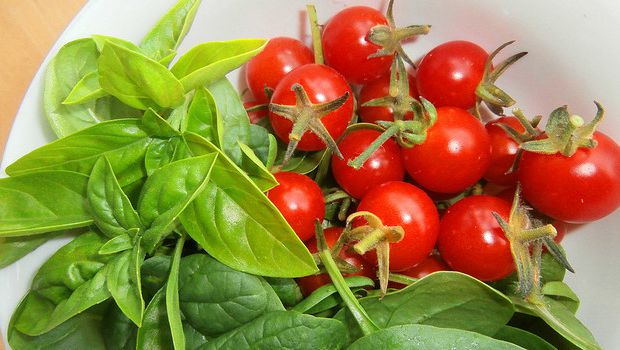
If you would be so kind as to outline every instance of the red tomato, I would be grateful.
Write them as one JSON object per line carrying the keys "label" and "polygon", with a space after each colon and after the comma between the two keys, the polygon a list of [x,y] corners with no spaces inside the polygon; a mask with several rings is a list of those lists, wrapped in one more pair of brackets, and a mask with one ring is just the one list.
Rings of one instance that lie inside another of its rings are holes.
{"label": "red tomato", "polygon": [[[263,108],[265,109],[261,109],[248,112],[248,116],[252,124],[255,124],[259,122],[265,118],[268,114],[268,108]],[[262,104],[256,101],[246,101],[248,102],[244,102],[244,107],[246,110],[253,107],[260,105]]]}
{"label": "red tomato", "polygon": [[413,267],[407,270],[400,272],[400,274],[406,275],[415,278],[422,278],[434,272],[441,271],[446,271],[450,269],[448,265],[437,255],[432,254],[420,263]]}
{"label": "red tomato", "polygon": [[310,239],[314,236],[314,224],[317,219],[322,221],[325,213],[325,205],[323,196],[320,187],[311,179],[304,175],[292,172],[279,172],[274,175],[279,184],[268,192],[267,196],[278,209],[302,241],[306,241]]}
{"label": "red tomato", "polygon": [[[321,121],[334,140],[338,139],[345,130],[352,117],[354,105],[353,92],[344,78],[336,71],[328,66],[315,64],[307,64],[292,71],[283,78],[278,85],[272,97],[271,103],[296,106],[296,100],[295,94],[290,88],[297,82],[303,87],[312,103],[322,103],[334,100],[349,92],[349,98],[340,108],[322,117]],[[292,122],[270,111],[269,118],[275,134],[287,144],[289,141],[289,135],[293,126]],[[304,151],[314,151],[324,149],[326,146],[320,138],[312,132],[305,132],[300,141],[297,148]]]}
{"label": "red tomato", "polygon": [[326,64],[336,69],[349,81],[356,84],[362,84],[376,79],[386,74],[390,69],[393,59],[393,55],[367,59],[369,55],[376,53],[382,47],[369,41],[367,37],[371,29],[378,25],[388,25],[387,20],[383,14],[377,10],[366,6],[353,6],[346,8],[332,17],[325,25],[322,35],[322,42]]}
{"label": "red tomato", "polygon": [[[411,268],[425,259],[433,249],[437,239],[439,227],[439,216],[432,200],[419,188],[411,184],[398,181],[392,181],[373,188],[362,198],[357,210],[371,212],[381,219],[384,225],[391,226],[400,226],[405,230],[404,238],[399,242],[390,244],[390,255],[389,266],[391,271],[401,271]],[[363,256],[368,261],[376,265],[376,254],[373,250]],[[359,226],[363,224],[365,220],[355,220],[354,225]]]}
{"label": "red tomato", "polygon": [[488,57],[487,52],[476,44],[466,41],[451,41],[440,45],[431,50],[419,63],[416,77],[418,93],[437,107],[449,106],[467,109],[474,107],[476,98],[475,91],[482,78],[486,61]]}
{"label": "red tomato", "polygon": [[427,139],[423,144],[403,149],[403,156],[407,172],[419,185],[434,192],[447,193],[457,193],[476,183],[482,176],[489,166],[491,155],[491,147],[489,137],[482,123],[466,111],[458,108],[443,107],[437,109],[437,122],[428,130]]}
{"label": "red tomato", "polygon": [[594,139],[599,143],[594,149],[580,148],[572,157],[567,157],[560,154],[545,155],[536,153],[524,152],[519,164],[518,178],[522,185],[523,197],[536,209],[546,215],[558,220],[570,223],[584,223],[594,221],[611,213],[620,206],[620,148],[612,139],[600,132],[594,132]]}
{"label": "red tomato", "polygon": [[287,73],[300,66],[314,62],[314,57],[312,51],[300,41],[296,39],[287,37],[277,37],[269,40],[263,51],[247,62],[245,74],[246,82],[249,89],[258,103],[267,103],[269,100],[264,91],[265,87],[275,90],[278,83]]}
{"label": "red tomato", "polygon": [[494,281],[504,278],[513,272],[515,268],[509,242],[491,212],[495,212],[508,222],[511,206],[507,201],[496,197],[484,195],[465,197],[447,209],[441,220],[438,247],[442,258],[452,269],[468,274],[483,281]]}
{"label": "red tomato", "polygon": [[359,170],[349,166],[347,162],[354,159],[358,156],[376,139],[382,134],[379,131],[367,129],[353,131],[347,134],[339,143],[339,148],[343,155],[343,160],[334,155],[331,160],[332,172],[337,183],[348,193],[354,198],[359,199],[372,188],[383,183],[391,181],[403,181],[405,172],[400,149],[394,140],[389,139],[380,148],[375,151]]}
{"label": "red tomato", "polygon": [[[339,257],[361,270],[355,273],[345,274],[343,276],[365,276],[374,279],[375,273],[371,266],[364,262],[363,258],[347,247],[345,246],[341,251]],[[327,284],[331,283],[331,279],[327,273],[324,273],[303,277],[296,280],[301,289],[304,296],[307,296],[320,287]],[[327,245],[331,248],[337,241],[343,231],[343,227],[331,227],[324,230]],[[310,240],[306,244],[306,246],[311,253],[317,252],[317,243],[315,238]]]}
{"label": "red tomato", "polygon": [[517,172],[507,173],[514,163],[519,146],[517,142],[497,124],[501,123],[509,126],[519,132],[524,132],[525,129],[516,117],[502,117],[486,124],[486,129],[489,135],[491,144],[491,159],[489,167],[483,177],[490,182],[506,186],[515,186],[517,179]]}
{"label": "red tomato", "polygon": [[[393,121],[394,119],[392,107],[364,107],[363,104],[371,100],[387,96],[389,96],[390,76],[389,74],[363,85],[359,93],[358,106],[358,114],[362,121],[369,123],[375,123],[380,120],[389,121]],[[409,88],[409,95],[417,99],[418,97],[417,91],[415,85],[415,78],[408,74]],[[413,118],[413,111],[406,114],[404,119],[409,120]]]}

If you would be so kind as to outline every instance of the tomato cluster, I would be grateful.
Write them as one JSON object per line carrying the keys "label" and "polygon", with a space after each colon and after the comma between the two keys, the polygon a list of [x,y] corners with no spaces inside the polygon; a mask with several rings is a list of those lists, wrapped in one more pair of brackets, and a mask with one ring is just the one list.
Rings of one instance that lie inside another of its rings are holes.
{"label": "tomato cluster", "polygon": [[[470,41],[451,41],[443,43],[424,55],[415,69],[396,71],[403,60],[409,62],[398,42],[382,46],[375,33],[393,26],[393,19],[370,7],[356,6],[345,9],[328,20],[322,31],[322,54],[313,58],[309,48],[294,38],[273,38],[262,52],[247,64],[246,74],[248,86],[257,103],[268,103],[270,127],[283,145],[294,143],[297,150],[325,152],[330,159],[321,161],[316,171],[318,183],[310,177],[315,173],[304,175],[272,169],[279,184],[267,194],[312,253],[316,251],[313,224],[318,219],[331,228],[325,231],[328,245],[334,245],[346,225],[351,237],[338,256],[361,269],[357,274],[367,275],[377,264],[377,254],[359,233],[378,234],[376,243],[388,238],[379,231],[396,227],[405,236],[389,245],[389,270],[416,277],[442,269],[458,270],[485,281],[495,281],[510,275],[515,269],[510,243],[496,216],[509,220],[515,186],[520,183],[525,201],[535,209],[536,220],[555,224],[558,232],[557,240],[563,238],[565,223],[586,223],[608,215],[620,206],[620,147],[602,132],[583,132],[577,124],[570,130],[583,139],[559,137],[557,131],[547,133],[521,115],[503,116],[503,108],[515,102],[493,85],[498,73],[491,62],[497,52],[491,53]],[[326,212],[323,195],[333,192],[334,185],[347,199],[346,213],[360,213],[352,222]],[[306,294],[330,280],[325,276],[312,276],[299,280]],[[561,140],[579,143],[571,154],[562,153],[572,145],[549,152],[550,145],[557,146]],[[501,115],[491,118],[480,115],[481,102],[489,103],[489,111]],[[350,165],[366,151],[365,161],[358,168]],[[404,101],[411,106],[404,112],[395,107]],[[323,151],[334,139],[338,149]],[[495,105],[487,92],[500,94]],[[354,91],[358,92],[355,112]],[[386,136],[386,131],[397,130]]]}

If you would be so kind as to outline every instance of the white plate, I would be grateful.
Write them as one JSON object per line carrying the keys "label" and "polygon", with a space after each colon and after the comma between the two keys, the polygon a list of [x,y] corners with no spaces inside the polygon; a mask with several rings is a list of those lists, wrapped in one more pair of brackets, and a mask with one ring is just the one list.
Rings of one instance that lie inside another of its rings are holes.
{"label": "white plate", "polygon": [[[530,54],[510,70],[500,82],[519,102],[519,106],[529,115],[542,113],[546,115],[557,106],[568,104],[572,110],[590,119],[596,111],[591,100],[598,99],[606,108],[608,113],[601,129],[620,141],[620,46],[617,36],[620,31],[620,3],[612,0],[580,1],[576,0],[528,1],[491,0],[467,1],[399,0],[395,4],[396,21],[401,24],[428,23],[433,25],[431,34],[407,46],[408,53],[417,58],[440,42],[456,39],[473,40],[489,50],[508,40],[519,40],[508,50],[527,50]],[[604,349],[620,349],[620,279],[616,276],[620,265],[620,210],[613,215],[593,224],[578,228],[566,238],[565,245],[570,259],[577,272],[576,276],[568,276],[568,282],[583,300],[578,316],[591,329]],[[304,12],[306,0],[289,1],[205,0],[197,14],[196,21],[181,48],[180,53],[199,42],[247,37],[268,37],[285,35],[309,39]],[[73,21],[51,51],[51,56],[66,42],[95,33],[116,36],[137,42],[175,1],[123,0],[91,0]],[[42,111],[42,79],[48,57],[32,82],[20,109],[7,144],[1,170],[21,156],[54,139]],[[63,242],[55,241],[45,245],[15,264],[0,271],[0,329],[4,335],[13,310],[26,291],[36,270]],[[319,19],[324,22],[329,16],[353,1],[317,1]],[[360,1],[376,7],[381,1]],[[238,74],[232,73],[231,78],[238,82]]]}

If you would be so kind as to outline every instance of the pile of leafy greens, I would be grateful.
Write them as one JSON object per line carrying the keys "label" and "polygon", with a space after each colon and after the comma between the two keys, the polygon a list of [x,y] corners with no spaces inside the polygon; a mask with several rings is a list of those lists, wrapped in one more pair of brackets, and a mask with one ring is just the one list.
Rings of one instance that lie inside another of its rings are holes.
{"label": "pile of leafy greens", "polygon": [[[64,234],[75,237],[46,261],[34,277],[31,289],[16,309],[8,329],[8,340],[13,349],[342,349],[388,348],[393,349],[549,349],[564,348],[600,349],[590,333],[574,316],[579,300],[563,281],[564,270],[552,258],[543,259],[544,304],[532,305],[513,295],[511,279],[491,286],[458,272],[434,273],[380,299],[371,279],[353,276],[319,289],[304,300],[294,278],[318,272],[315,260],[264,193],[277,184],[269,169],[277,157],[277,140],[263,127],[251,124],[236,91],[225,76],[262,50],[267,40],[251,39],[204,43],[194,47],[171,64],[199,6],[200,0],[180,0],[138,45],[116,38],[98,35],[65,44],[49,64],[45,83],[44,110],[59,139],[22,157],[5,170],[9,176],[0,180],[0,267],[8,266],[48,240]],[[325,152],[300,156],[289,164],[301,172],[313,172],[324,157]],[[352,295],[372,321],[372,329],[365,329],[346,295]]]}

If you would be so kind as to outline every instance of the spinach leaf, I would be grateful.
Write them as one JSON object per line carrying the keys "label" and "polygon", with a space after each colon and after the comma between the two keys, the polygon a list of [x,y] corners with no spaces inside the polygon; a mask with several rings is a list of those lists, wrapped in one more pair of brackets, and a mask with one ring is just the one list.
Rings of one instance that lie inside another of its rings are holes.
{"label": "spinach leaf", "polygon": [[265,279],[273,289],[284,306],[291,307],[297,304],[302,300],[303,296],[300,288],[294,279],[288,278],[280,278],[266,277]]}
{"label": "spinach leaf", "polygon": [[130,228],[142,228],[142,224],[138,215],[117,180],[111,165],[104,156],[95,163],[88,182],[87,195],[88,201],[91,211],[95,223],[102,232],[110,237],[118,236],[126,234]]}
{"label": "spinach leaf", "polygon": [[24,236],[79,227],[89,226],[93,221],[91,216],[85,204],[88,177],[77,173],[65,171],[43,171],[35,173],[0,179],[0,236]]}
{"label": "spinach leaf", "polygon": [[88,232],[79,236],[57,251],[39,270],[35,276],[32,285],[31,290],[20,303],[20,312],[13,315],[12,321],[16,329],[22,333],[32,336],[39,335],[49,331],[92,306],[100,303],[109,298],[110,294],[105,286],[106,280],[106,263],[114,256],[108,255],[102,256],[97,253],[105,242],[105,238],[95,232]]}
{"label": "spinach leaf", "polygon": [[203,137],[217,146],[223,145],[222,135],[223,127],[222,119],[218,117],[218,112],[214,98],[208,90],[201,88],[196,90],[184,119],[181,124],[181,130],[195,133]]}
{"label": "spinach leaf", "polygon": [[525,350],[522,347],[506,342],[494,339],[478,333],[458,329],[442,328],[425,325],[415,324],[408,324],[406,325],[395,326],[380,330],[368,336],[361,338],[356,341],[346,349],[353,350],[379,349],[404,350],[443,350],[447,349],[470,350],[485,350],[489,349],[498,350]]}
{"label": "spinach leaf", "polygon": [[114,349],[119,350],[136,350],[136,344],[137,328],[135,325],[118,307],[115,303],[110,303],[103,320],[101,331],[103,335],[105,344],[108,350]]}
{"label": "spinach leaf", "polygon": [[137,336],[137,344],[136,349],[141,350],[174,350],[168,318],[166,311],[165,287],[162,287],[154,296],[146,308],[142,326],[138,329]]}
{"label": "spinach leaf", "polygon": [[275,311],[264,315],[209,342],[200,348],[201,350],[218,349],[232,349],[236,350],[249,349],[274,349],[278,348],[289,349],[313,349],[341,349],[346,343],[347,337],[344,325],[335,319],[320,318],[291,311]]}
{"label": "spinach leaf", "polygon": [[144,301],[142,297],[140,271],[140,267],[144,259],[145,255],[140,245],[140,239],[138,239],[133,249],[123,252],[110,263],[107,269],[106,276],[106,284],[109,291],[119,307],[127,317],[133,321],[137,326],[141,326],[144,313]]}
{"label": "spinach leaf", "polygon": [[237,271],[222,264],[205,254],[196,254],[182,258],[179,274],[179,291],[180,307],[186,322],[202,334],[208,336],[216,336],[241,326],[253,320],[270,311],[284,310],[282,304],[269,284],[260,277]]}
{"label": "spinach leaf", "polygon": [[197,10],[200,4],[201,0],[180,0],[159,21],[143,39],[140,45],[140,49],[148,56],[158,61],[164,59],[170,62],[174,56],[175,51],[185,36],[193,21]]}
{"label": "spinach leaf", "polygon": [[[102,320],[102,312],[95,310],[88,310],[75,316],[46,333],[36,336],[29,336],[19,331],[11,321],[8,328],[8,342],[13,350],[55,350],[82,349],[87,345],[88,350],[106,350],[105,341],[101,331],[104,328]],[[21,318],[21,315],[24,311],[22,303],[13,314],[13,320]]]}
{"label": "spinach leaf", "polygon": [[151,140],[143,129],[140,121],[136,119],[121,119],[100,123],[58,140],[37,149],[17,160],[6,169],[6,173],[11,176],[43,170],[71,170],[89,176],[95,163],[101,156],[105,156],[112,166],[121,186],[125,186],[147,176],[144,168],[138,165],[143,163],[146,149]]}
{"label": "spinach leaf", "polygon": [[541,292],[545,295],[555,299],[561,303],[566,307],[574,314],[577,310],[579,306],[580,302],[579,298],[576,294],[568,285],[563,282],[559,281],[552,281],[543,285]]}
{"label": "spinach leaf", "polygon": [[[245,174],[226,157],[218,157],[212,171],[211,180],[203,191],[185,210],[180,217],[181,222],[189,235],[211,255],[223,263],[235,269],[245,272],[273,277],[296,277],[308,275],[318,271],[312,256],[275,207],[249,177]],[[196,134],[187,134],[184,136],[194,155],[212,152],[214,146]]]}
{"label": "spinach leaf", "polygon": [[228,41],[203,43],[195,46],[182,56],[178,60],[170,70],[179,79],[186,91],[190,91],[215,82],[225,77],[226,74],[240,66],[263,50],[268,41],[264,39],[240,39]]}
{"label": "spinach leaf", "polygon": [[197,350],[211,339],[211,338],[204,335],[198,331],[189,324],[184,322],[183,327],[183,331],[185,335],[186,339],[185,348],[189,350]]}
{"label": "spinach leaf", "polygon": [[81,104],[89,101],[94,100],[107,95],[107,94],[101,87],[99,83],[99,77],[98,72],[94,71],[87,74],[79,81],[76,84],[62,103],[66,105],[70,105]]}
{"label": "spinach leaf", "polygon": [[164,255],[157,255],[145,260],[141,267],[142,286],[145,297],[147,300],[152,298],[158,290],[162,288],[166,282],[169,274],[171,263],[171,257]]}
{"label": "spinach leaf", "polygon": [[150,107],[173,107],[182,103],[184,99],[184,93],[183,86],[165,66],[141,54],[107,40],[102,50],[98,62],[99,81],[103,90],[112,95],[131,107],[144,110]]}
{"label": "spinach leaf", "polygon": [[58,236],[60,232],[58,233],[51,233],[39,235],[34,235],[14,237],[0,237],[0,269],[10,265],[14,262],[20,259],[40,246],[49,240]]}
{"label": "spinach leaf", "polygon": [[181,236],[177,242],[173,257],[169,275],[166,285],[166,309],[174,347],[175,350],[185,350],[185,337],[179,303],[179,273],[181,257],[185,240],[185,236]]}
{"label": "spinach leaf", "polygon": [[[326,301],[340,298],[337,294],[336,287],[330,283],[317,289],[306,298],[294,307],[292,310],[304,313],[314,313],[310,311]],[[374,287],[374,281],[366,277],[360,276],[350,276],[344,278],[347,285],[350,289],[365,287]]]}
{"label": "spinach leaf", "polygon": [[[510,300],[499,292],[476,279],[464,274],[456,272],[438,272],[427,276],[401,290],[387,295],[382,299],[375,297],[367,297],[360,300],[361,305],[376,324],[380,327],[385,328],[398,325],[413,324],[421,324],[472,331],[491,336],[510,320],[514,312],[513,306]],[[350,328],[352,340],[362,335],[360,330],[348,311],[342,310],[335,318],[344,319]]]}
{"label": "spinach leaf", "polygon": [[146,250],[151,253],[162,239],[172,231],[175,220],[181,213],[201,192],[207,185],[212,168],[216,164],[217,154],[212,153],[203,156],[181,160],[169,164],[155,171],[147,180],[142,190],[138,205],[138,211],[144,225],[148,227],[143,236],[143,243]]}
{"label": "spinach leaf", "polygon": [[529,350],[558,350],[554,346],[550,344],[546,341],[538,336],[534,334],[524,330],[506,325],[501,328],[494,336],[495,339],[501,340],[515,344]]}

